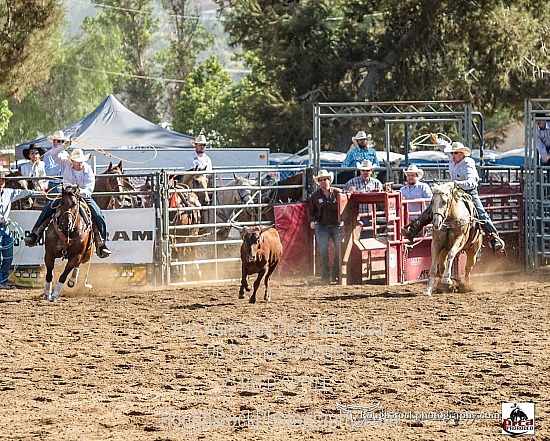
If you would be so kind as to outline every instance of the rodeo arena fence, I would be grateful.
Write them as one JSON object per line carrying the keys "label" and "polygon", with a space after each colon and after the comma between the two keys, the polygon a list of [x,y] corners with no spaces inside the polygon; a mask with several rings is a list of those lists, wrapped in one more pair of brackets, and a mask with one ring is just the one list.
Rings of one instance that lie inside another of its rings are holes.
{"label": "rodeo arena fence", "polygon": [[[427,280],[431,261],[431,231],[429,225],[412,244],[402,238],[400,228],[420,214],[430,200],[402,200],[399,190],[408,161],[395,165],[389,161],[390,129],[405,124],[405,157],[417,124],[456,123],[458,138],[470,146],[475,129],[469,104],[461,101],[446,102],[343,103],[317,103],[314,108],[314,138],[310,146],[310,162],[306,165],[280,165],[216,169],[208,174],[208,185],[197,188],[177,183],[203,173],[179,169],[126,171],[124,176],[134,184],[135,191],[93,194],[136,199],[122,209],[104,210],[109,234],[108,242],[113,254],[107,259],[93,258],[90,270],[91,280],[98,284],[159,285],[186,284],[210,281],[232,281],[240,278],[240,259],[241,233],[244,227],[274,225],[280,233],[284,251],[278,270],[279,276],[307,276],[315,274],[317,269],[314,236],[307,219],[307,199],[313,190],[312,177],[321,167],[335,172],[334,186],[341,187],[359,172],[354,168],[321,166],[321,121],[326,118],[378,118],[385,125],[387,160],[377,171],[389,183],[384,192],[341,194],[338,206],[340,220],[344,222],[341,246],[341,284],[402,284]],[[536,122],[550,114],[550,100],[527,100],[526,105],[526,166],[485,165],[482,160],[478,168],[482,181],[479,188],[480,197],[506,244],[506,253],[494,254],[487,245],[473,273],[498,273],[541,268],[550,257],[550,184],[549,171],[540,166],[535,150]],[[30,210],[11,210],[16,234],[11,284],[28,287],[43,286],[43,242],[36,248],[25,247],[22,238],[30,232],[39,212]],[[419,164],[425,172],[425,181],[446,180],[447,164]],[[466,258],[460,257],[454,268],[455,276],[463,271]],[[358,222],[359,205],[368,205],[361,215],[367,218],[362,227]],[[279,178],[293,175],[298,178],[290,182]],[[287,197],[289,190],[298,196]]]}

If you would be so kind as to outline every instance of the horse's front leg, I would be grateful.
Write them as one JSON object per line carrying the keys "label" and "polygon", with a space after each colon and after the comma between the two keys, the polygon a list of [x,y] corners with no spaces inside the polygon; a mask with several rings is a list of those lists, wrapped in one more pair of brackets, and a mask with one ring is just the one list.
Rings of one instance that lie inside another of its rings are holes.
{"label": "horse's front leg", "polygon": [[444,272],[442,276],[442,280],[441,282],[447,285],[452,285],[451,274],[452,266],[454,262],[456,256],[461,248],[461,244],[457,243],[448,251],[446,257],[446,261],[444,265]]}
{"label": "horse's front leg", "polygon": [[71,276],[68,281],[67,284],[70,288],[74,287],[78,280],[79,272],[79,268],[78,266],[73,269]]}
{"label": "horse's front leg", "polygon": [[432,241],[431,256],[431,265],[429,273],[429,278],[428,283],[424,291],[424,295],[428,296],[432,295],[435,283],[439,261],[439,252]]}
{"label": "horse's front leg", "polygon": [[50,300],[52,289],[53,272],[54,266],[55,258],[46,253],[44,261],[45,261],[46,271],[45,283],[44,290],[42,297],[43,300]]}
{"label": "horse's front leg", "polygon": [[61,292],[63,286],[69,274],[72,270],[78,266],[79,262],[78,256],[73,258],[69,259],[64,270],[60,276],[55,288],[53,292],[50,297],[50,302],[56,302]]}

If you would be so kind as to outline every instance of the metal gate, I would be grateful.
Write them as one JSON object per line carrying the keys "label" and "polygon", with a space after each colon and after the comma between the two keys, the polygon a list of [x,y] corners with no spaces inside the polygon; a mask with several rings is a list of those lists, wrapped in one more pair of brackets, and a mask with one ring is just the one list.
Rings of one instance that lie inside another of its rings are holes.
{"label": "metal gate", "polygon": [[550,99],[528,99],[525,103],[525,165],[526,169],[525,178],[525,220],[526,268],[534,270],[546,265],[550,258],[550,167],[542,166],[536,146],[537,129],[537,122],[550,120]]}

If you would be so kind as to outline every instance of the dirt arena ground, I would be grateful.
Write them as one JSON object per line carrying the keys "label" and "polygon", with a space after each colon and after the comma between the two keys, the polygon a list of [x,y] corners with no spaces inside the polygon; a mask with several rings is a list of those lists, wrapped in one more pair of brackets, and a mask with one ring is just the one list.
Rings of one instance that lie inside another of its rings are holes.
{"label": "dirt arena ground", "polygon": [[[40,300],[40,290],[0,291],[0,354],[0,438],[22,440],[197,440],[427,440],[502,439],[500,415],[503,402],[535,402],[536,440],[549,440],[550,379],[548,338],[550,334],[550,278],[505,277],[476,279],[476,293],[422,296],[423,284],[396,287],[376,286],[322,286],[313,279],[274,279],[271,302],[252,305],[237,299],[238,284],[160,288],[136,287],[94,289],[72,293],[66,288],[56,305]],[[362,422],[360,406],[380,405]],[[406,418],[393,419],[396,412]]]}

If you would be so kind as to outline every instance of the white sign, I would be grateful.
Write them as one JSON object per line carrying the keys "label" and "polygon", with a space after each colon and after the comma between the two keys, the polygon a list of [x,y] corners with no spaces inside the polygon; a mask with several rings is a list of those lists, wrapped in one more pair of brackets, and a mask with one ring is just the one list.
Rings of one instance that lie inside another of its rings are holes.
{"label": "white sign", "polygon": [[[102,211],[106,219],[107,229],[107,244],[113,255],[105,259],[99,259],[95,254],[91,263],[137,264],[153,263],[153,253],[155,241],[155,208],[136,208],[134,209],[106,210]],[[26,247],[22,238],[16,239],[14,245],[14,255],[13,266],[19,266],[44,265],[44,252],[43,239],[40,239],[39,245],[33,248]],[[17,230],[25,236],[29,235],[35,222],[39,215],[39,211],[11,211],[10,219],[16,223]]]}

